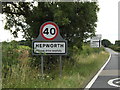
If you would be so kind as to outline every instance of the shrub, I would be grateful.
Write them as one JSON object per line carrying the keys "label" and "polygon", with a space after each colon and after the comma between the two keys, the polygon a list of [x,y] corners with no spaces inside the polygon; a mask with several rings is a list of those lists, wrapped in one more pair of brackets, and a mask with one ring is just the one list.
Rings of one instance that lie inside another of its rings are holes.
{"label": "shrub", "polygon": [[111,45],[108,47],[118,52],[120,52],[120,46],[116,45]]}
{"label": "shrub", "polygon": [[80,54],[84,55],[85,56],[90,55],[92,53],[99,53],[100,51],[104,51],[104,48],[100,47],[102,48],[91,48],[89,44],[87,45],[83,45],[83,49]]}
{"label": "shrub", "polygon": [[6,65],[6,64],[10,66],[13,64],[17,63],[18,60],[17,59],[19,55],[17,52],[18,47],[17,42],[13,41],[9,43],[4,42],[6,43],[3,42],[2,45],[3,43],[2,48],[2,63]]}

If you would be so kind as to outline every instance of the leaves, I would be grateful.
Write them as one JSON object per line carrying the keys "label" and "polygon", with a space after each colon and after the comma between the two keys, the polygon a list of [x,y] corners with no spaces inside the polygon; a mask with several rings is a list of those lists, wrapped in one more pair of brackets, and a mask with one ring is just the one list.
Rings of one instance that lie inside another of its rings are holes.
{"label": "leaves", "polygon": [[3,11],[6,15],[6,18],[7,20],[5,28],[10,30],[13,27],[17,28],[19,30],[13,31],[12,30],[13,35],[15,35],[20,31],[24,32],[24,36],[26,40],[32,40],[32,38],[37,38],[37,37],[39,33],[39,29],[42,24],[47,21],[52,21],[59,25],[60,31],[60,33],[64,39],[68,40],[68,41],[70,48],[73,44],[77,46],[77,47],[81,47],[82,45],[83,40],[87,39],[88,38],[95,33],[95,29],[97,20],[97,13],[99,9],[97,3],[95,2],[53,2],[38,2],[37,4],[26,2],[13,3],[5,2],[7,3],[3,3]]}

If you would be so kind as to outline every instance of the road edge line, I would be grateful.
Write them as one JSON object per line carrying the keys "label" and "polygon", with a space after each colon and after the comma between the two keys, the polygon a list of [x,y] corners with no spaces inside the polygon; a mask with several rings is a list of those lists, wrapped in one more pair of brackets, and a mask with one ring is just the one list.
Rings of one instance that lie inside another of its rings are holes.
{"label": "road edge line", "polygon": [[85,88],[90,88],[98,77],[101,72],[108,63],[110,61],[111,57],[111,52],[108,59],[106,62],[102,67],[97,73],[86,86]]}

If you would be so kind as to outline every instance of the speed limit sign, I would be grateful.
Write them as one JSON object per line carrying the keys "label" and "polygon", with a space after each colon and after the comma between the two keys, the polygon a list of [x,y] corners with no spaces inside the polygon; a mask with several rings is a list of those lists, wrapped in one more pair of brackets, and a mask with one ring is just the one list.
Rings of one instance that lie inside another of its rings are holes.
{"label": "speed limit sign", "polygon": [[63,39],[59,32],[59,28],[58,25],[53,22],[50,21],[46,21],[48,22],[43,23],[40,28],[40,32],[38,37],[32,41],[32,46],[33,50],[32,53],[34,55],[67,55],[67,41]]}
{"label": "speed limit sign", "polygon": [[49,40],[53,40],[58,34],[59,27],[58,29],[58,27],[55,23],[51,22],[47,22],[43,24],[40,29],[40,33],[44,39]]}

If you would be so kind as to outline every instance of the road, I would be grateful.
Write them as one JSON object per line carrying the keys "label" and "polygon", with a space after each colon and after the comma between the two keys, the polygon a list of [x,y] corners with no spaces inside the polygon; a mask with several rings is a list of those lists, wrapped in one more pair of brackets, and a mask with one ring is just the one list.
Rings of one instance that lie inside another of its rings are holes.
{"label": "road", "polygon": [[[110,59],[109,59],[107,63],[106,61],[106,64],[103,68],[98,75],[97,77],[96,75],[96,80],[94,76],[93,79],[95,80],[91,80],[87,86],[86,85],[86,89],[88,87],[91,89],[89,90],[97,88],[96,89],[104,88],[110,90],[108,89],[112,90],[110,89],[115,90],[113,89],[118,90],[120,89],[120,54],[108,48],[106,48],[106,52],[107,50],[111,55]],[[93,84],[90,84],[91,83]]]}

